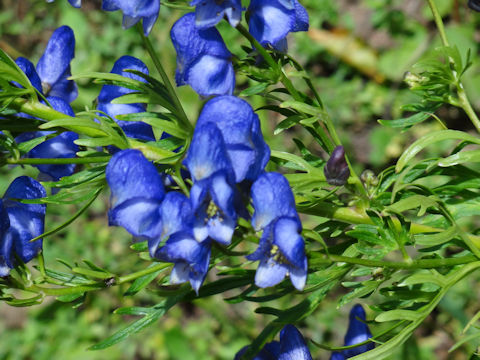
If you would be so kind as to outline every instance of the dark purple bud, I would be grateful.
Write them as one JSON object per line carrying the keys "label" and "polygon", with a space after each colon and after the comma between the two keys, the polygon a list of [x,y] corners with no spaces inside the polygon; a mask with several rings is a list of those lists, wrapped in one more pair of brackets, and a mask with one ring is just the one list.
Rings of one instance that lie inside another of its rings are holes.
{"label": "dark purple bud", "polygon": [[345,159],[345,152],[343,146],[337,146],[333,151],[331,155],[324,168],[324,173],[328,184],[337,186],[341,186],[345,184],[350,175],[348,165]]}
{"label": "dark purple bud", "polygon": [[468,2],[468,6],[473,10],[480,12],[480,0],[469,0]]}

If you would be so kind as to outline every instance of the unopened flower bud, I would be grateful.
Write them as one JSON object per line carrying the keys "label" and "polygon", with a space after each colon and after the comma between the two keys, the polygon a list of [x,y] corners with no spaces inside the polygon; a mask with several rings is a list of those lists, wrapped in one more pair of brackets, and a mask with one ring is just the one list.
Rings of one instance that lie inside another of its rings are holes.
{"label": "unopened flower bud", "polygon": [[337,186],[341,186],[345,184],[350,176],[350,172],[347,163],[345,159],[345,152],[343,146],[337,146],[333,151],[331,155],[324,168],[324,173],[328,184]]}
{"label": "unopened flower bud", "polygon": [[468,2],[468,6],[473,10],[479,12],[480,12],[480,0],[469,0]]}

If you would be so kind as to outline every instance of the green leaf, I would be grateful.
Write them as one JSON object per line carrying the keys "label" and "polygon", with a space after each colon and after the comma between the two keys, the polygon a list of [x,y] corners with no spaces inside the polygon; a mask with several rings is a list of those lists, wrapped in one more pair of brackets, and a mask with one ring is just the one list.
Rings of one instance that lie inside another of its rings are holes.
{"label": "green leaf", "polygon": [[385,120],[381,119],[377,120],[380,124],[388,127],[395,128],[401,128],[410,127],[426,120],[431,117],[431,113],[420,112],[420,113],[415,114],[405,118],[403,118],[392,120]]}
{"label": "green leaf", "polygon": [[[135,280],[127,290],[124,294],[124,296],[132,296],[139,292],[140,291],[153,281],[157,276],[172,264],[165,264],[165,269],[161,269],[157,271],[143,276],[136,279]],[[158,266],[156,265],[158,264],[154,263],[149,266],[149,267]]]}
{"label": "green leaf", "polygon": [[279,134],[285,130],[290,128],[296,125],[300,122],[300,120],[304,119],[304,115],[297,114],[288,117],[280,122],[276,127],[274,131],[274,135],[278,135]]}
{"label": "green leaf", "polygon": [[375,318],[375,321],[380,322],[385,322],[397,320],[403,320],[414,321],[418,319],[419,315],[417,312],[409,310],[397,309],[389,311],[387,311],[382,313]]}
{"label": "green leaf", "polygon": [[135,321],[129,325],[125,328],[117,332],[111,336],[97,344],[90,347],[89,350],[101,350],[109,347],[114,345],[132,335],[138,332],[157,321],[161,317],[173,306],[180,300],[181,296],[175,296],[164,300],[153,308],[154,310],[146,314],[140,319]]}
{"label": "green leaf", "polygon": [[438,160],[438,165],[442,167],[447,167],[456,165],[468,162],[480,162],[480,150],[475,150],[473,151],[464,151],[456,153],[448,157],[441,159]]}
{"label": "green leaf", "polygon": [[401,156],[398,161],[395,169],[397,173],[401,171],[414,157],[418,153],[426,147],[434,143],[445,140],[460,140],[476,144],[480,144],[480,139],[476,137],[461,131],[451,130],[441,130],[430,133],[415,141]]}
{"label": "green leaf", "polygon": [[261,82],[246,89],[240,92],[238,96],[248,97],[249,96],[255,95],[261,93],[267,89],[269,85],[269,83],[267,82]]}

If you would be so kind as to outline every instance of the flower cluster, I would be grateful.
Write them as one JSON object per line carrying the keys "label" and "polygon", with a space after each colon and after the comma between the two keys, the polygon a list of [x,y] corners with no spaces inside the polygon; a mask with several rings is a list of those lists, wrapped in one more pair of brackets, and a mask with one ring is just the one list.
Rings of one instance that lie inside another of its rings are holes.
{"label": "flower cluster", "polygon": [[148,240],[150,256],[175,264],[171,277],[172,283],[189,281],[197,292],[208,271],[211,244],[215,242],[221,245],[229,245],[236,227],[238,216],[249,218],[246,208],[249,188],[253,206],[255,210],[252,221],[255,230],[263,232],[258,249],[248,259],[260,262],[256,277],[257,287],[268,287],[279,283],[288,273],[296,289],[302,289],[305,285],[307,265],[303,240],[300,234],[301,224],[296,211],[294,198],[287,181],[281,174],[263,172],[271,152],[262,135],[258,117],[247,102],[232,96],[219,96],[206,103],[198,119],[191,143],[184,163],[193,181],[189,199],[179,192],[167,192],[154,165],[137,150],[123,150],[114,155],[107,167],[106,177],[111,189],[111,209],[109,213],[109,224],[123,227],[135,237]]}
{"label": "flower cluster", "polygon": [[44,233],[44,222],[46,207],[44,204],[27,204],[17,201],[17,199],[38,199],[46,196],[45,190],[41,184],[32,178],[26,176],[22,176],[15,179],[10,185],[3,196],[0,200],[0,276],[3,277],[8,275],[18,259],[25,263],[28,262],[38,254],[42,248],[42,238],[30,243],[30,240]]}

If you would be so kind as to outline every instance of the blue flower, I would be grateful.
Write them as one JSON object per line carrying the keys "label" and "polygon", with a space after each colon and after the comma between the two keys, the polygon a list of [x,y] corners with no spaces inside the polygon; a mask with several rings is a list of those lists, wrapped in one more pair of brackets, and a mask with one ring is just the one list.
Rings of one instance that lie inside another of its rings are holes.
{"label": "blue flower", "polygon": [[[74,142],[79,137],[75,132],[67,131],[45,141],[35,147],[27,153],[26,157],[31,158],[74,158],[79,149]],[[62,177],[72,175],[75,168],[75,164],[65,164],[61,165],[49,164],[43,164],[41,165],[35,165],[43,176],[44,180],[52,180],[57,181]],[[62,99],[57,97],[46,97],[52,108],[69,116],[76,116],[68,103]],[[56,133],[49,131],[39,131],[23,133],[15,138],[17,143],[21,143],[39,137]]]}
{"label": "blue flower", "polygon": [[61,26],[54,31],[47,44],[47,46],[35,69],[30,61],[21,57],[16,60],[17,65],[22,69],[30,80],[33,86],[45,96],[53,96],[58,97],[70,103],[75,100],[78,94],[77,86],[74,81],[66,79],[71,75],[70,62],[74,57],[75,39],[74,34],[71,28],[67,26]]}
{"label": "blue flower", "polygon": [[159,207],[165,195],[165,193],[161,178],[154,165],[144,157],[140,151],[131,149],[127,149],[118,152],[111,158],[106,169],[106,179],[111,191],[109,216],[109,225],[118,226],[122,226],[134,236],[152,239],[161,235],[162,231],[162,224],[160,216]]}
{"label": "blue flower", "polygon": [[350,171],[347,163],[345,157],[345,152],[343,146],[337,146],[333,151],[331,155],[324,168],[324,172],[327,182],[332,185],[339,186],[344,185],[347,181],[350,175]]}
{"label": "blue flower", "polygon": [[[68,1],[72,6],[76,8],[80,8],[81,6],[81,0],[68,0]],[[46,0],[48,4],[49,3],[51,3],[55,1],[53,0]]]}
{"label": "blue flower", "polygon": [[232,94],[235,86],[235,76],[232,63],[230,62],[231,54],[226,47],[219,33],[215,28],[199,29],[195,26],[195,13],[188,13],[179,19],[173,26],[171,30],[171,38],[177,54],[177,67],[175,75],[177,86],[190,85],[199,95],[204,96]]}
{"label": "blue flower", "polygon": [[161,242],[168,238],[171,235],[183,231],[187,232],[192,230],[193,226],[193,216],[192,207],[189,199],[181,193],[172,191],[167,193],[160,206],[159,209],[161,225],[161,234],[156,237],[148,239],[149,250],[151,257],[154,257],[157,249]]}
{"label": "blue flower", "polygon": [[[254,360],[312,360],[312,357],[303,337],[296,327],[292,325],[287,325],[280,331],[280,341],[278,342],[274,341],[266,344],[260,352],[254,358]],[[246,352],[247,348],[244,348],[237,353],[234,360],[239,360],[244,353]]]}
{"label": "blue flower", "polygon": [[307,31],[309,26],[309,21],[308,14],[303,6],[296,0],[251,0],[248,10],[250,12],[249,25],[249,31],[260,44],[264,46],[270,45],[281,51],[286,51],[286,37],[289,32]]}
{"label": "blue flower", "polygon": [[[366,323],[366,315],[364,309],[360,304],[356,304],[351,310],[349,316],[349,326],[344,339],[344,346],[350,346],[367,341],[372,335]],[[334,352],[329,360],[343,360],[366,352],[374,348],[374,343],[369,343],[367,344],[350,349],[344,350],[340,352]]]}
{"label": "blue flower", "polygon": [[230,24],[235,28],[241,20],[242,9],[241,0],[225,0],[221,1],[215,0],[194,0],[189,4],[192,6],[196,6],[195,13],[195,21],[197,28],[203,29],[215,26],[219,22],[225,17],[227,18]]}
{"label": "blue flower", "polygon": [[15,254],[19,259],[25,263],[29,261],[41,251],[42,247],[42,238],[30,243],[31,239],[44,233],[44,221],[46,208],[46,204],[24,204],[12,199],[38,199],[46,196],[45,190],[40,183],[27,176],[22,176],[17,178],[11,183],[0,202],[0,276],[7,276],[15,264]]}
{"label": "blue flower", "polygon": [[123,13],[123,28],[125,29],[135,25],[138,21],[143,20],[143,29],[146,36],[148,35],[157,19],[160,8],[160,0],[103,0],[102,9],[108,11],[112,11],[121,10]]}
{"label": "blue flower", "polygon": [[235,180],[238,183],[244,180],[254,181],[264,169],[270,157],[270,150],[263,138],[258,117],[247,102],[239,98],[232,96],[219,96],[208,101],[204,106],[197,122],[197,126],[207,123],[214,123],[221,132],[224,140],[227,152],[232,164],[234,164]]}
{"label": "blue flower", "polygon": [[211,248],[211,241],[208,239],[202,242],[196,241],[190,232],[177,232],[168,239],[165,245],[156,251],[155,257],[163,261],[171,262],[175,263],[170,276],[170,281],[173,285],[189,281],[193,289],[198,293],[199,289],[205,278],[208,270]]}
{"label": "blue flower", "polygon": [[213,123],[207,122],[196,127],[187,156],[184,162],[191,174],[194,181],[190,194],[193,210],[195,215],[194,226],[194,234],[197,241],[204,241],[208,236],[223,244],[229,244],[236,225],[237,216],[234,205],[236,195],[234,185],[235,176],[231,162],[228,156],[221,132]]}
{"label": "blue flower", "polygon": [[[128,137],[138,139],[149,141],[156,141],[151,126],[145,123],[137,121],[123,121],[115,119],[117,115],[145,112],[148,105],[139,103],[127,104],[114,104],[110,102],[115,99],[121,96],[134,92],[134,90],[119,86],[111,85],[104,85],[102,88],[98,97],[98,104],[97,109],[106,113],[116,121]],[[110,73],[121,75],[125,77],[140,81],[145,82],[145,79],[133,73],[125,71],[127,69],[138,71],[148,75],[149,71],[145,64],[137,58],[130,56],[121,56],[115,63]]]}
{"label": "blue flower", "polygon": [[300,291],[305,285],[307,274],[307,262],[304,241],[300,234],[301,230],[301,224],[297,214],[293,195],[286,179],[280,173],[263,173],[252,186],[251,195],[255,211],[252,221],[254,230],[264,230],[257,249],[254,253],[247,256],[248,261],[261,261],[256,272],[255,281],[256,285],[263,288],[273,286],[281,282],[288,273],[293,286]]}

